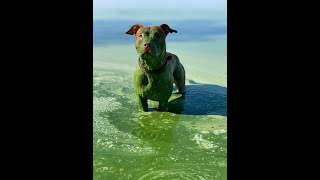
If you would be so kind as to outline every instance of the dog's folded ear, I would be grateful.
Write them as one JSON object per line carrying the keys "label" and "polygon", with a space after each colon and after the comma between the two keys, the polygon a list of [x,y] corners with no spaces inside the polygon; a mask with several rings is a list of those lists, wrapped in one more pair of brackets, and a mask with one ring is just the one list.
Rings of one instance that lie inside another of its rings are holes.
{"label": "dog's folded ear", "polygon": [[137,31],[142,27],[143,27],[143,26],[139,24],[136,24],[132,26],[126,33],[126,34],[130,34],[131,35],[136,34]]}
{"label": "dog's folded ear", "polygon": [[161,24],[160,26],[163,31],[164,31],[166,36],[167,36],[168,33],[173,33],[173,32],[177,33],[177,31],[173,29],[172,29],[166,24]]}

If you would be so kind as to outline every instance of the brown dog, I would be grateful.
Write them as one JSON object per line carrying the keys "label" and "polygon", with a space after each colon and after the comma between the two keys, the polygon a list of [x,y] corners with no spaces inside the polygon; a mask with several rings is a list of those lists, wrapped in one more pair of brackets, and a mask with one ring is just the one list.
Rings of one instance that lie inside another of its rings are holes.
{"label": "brown dog", "polygon": [[178,90],[178,93],[185,94],[185,71],[177,56],[166,51],[166,45],[165,41],[166,37],[169,33],[177,32],[176,30],[172,29],[167,25],[163,24],[159,26],[152,26],[148,27],[137,24],[131,27],[126,33],[131,35],[135,34],[136,38],[135,46],[139,55],[138,64],[134,74],[134,86],[137,97],[140,110],[148,111],[147,99],[159,102],[158,110],[167,110],[168,105],[168,101],[172,93],[173,83],[175,84]]}

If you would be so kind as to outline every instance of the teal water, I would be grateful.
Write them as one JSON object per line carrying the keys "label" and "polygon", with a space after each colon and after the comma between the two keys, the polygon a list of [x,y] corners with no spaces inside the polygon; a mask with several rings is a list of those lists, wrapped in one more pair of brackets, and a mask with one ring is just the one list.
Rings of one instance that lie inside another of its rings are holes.
{"label": "teal water", "polygon": [[[167,38],[167,50],[177,55],[185,67],[186,71],[186,77],[187,93],[185,99],[181,100],[179,96],[174,94],[170,99],[172,108],[182,109],[180,114],[168,112],[158,112],[153,110],[154,102],[148,101],[151,112],[139,112],[133,88],[133,74],[138,58],[134,48],[134,36],[127,37],[128,43],[117,43],[115,39],[111,42],[94,44],[93,49],[94,70],[93,79],[93,120],[94,176],[94,180],[125,179],[212,179],[225,180],[227,175],[227,101],[226,34],[209,34],[200,40],[194,39],[185,39],[181,41]],[[179,28],[178,33],[174,35],[179,37]],[[99,28],[100,32],[104,30]]]}

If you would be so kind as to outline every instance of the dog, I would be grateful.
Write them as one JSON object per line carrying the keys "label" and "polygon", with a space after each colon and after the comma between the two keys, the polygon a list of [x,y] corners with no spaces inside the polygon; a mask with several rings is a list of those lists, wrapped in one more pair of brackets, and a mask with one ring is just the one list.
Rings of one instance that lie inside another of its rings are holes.
{"label": "dog", "polygon": [[173,82],[176,86],[178,91],[177,93],[183,96],[186,92],[185,85],[185,70],[179,59],[176,55],[166,51],[166,36],[170,33],[177,32],[176,30],[172,29],[166,24],[162,24],[159,26],[144,26],[139,24],[135,24],[125,33],[127,34],[136,36],[135,47],[139,57],[137,66],[134,72],[134,88],[137,98],[140,111],[148,112],[148,106],[147,99],[160,102],[157,110],[162,111],[168,110],[168,101],[172,93],[173,87]]}

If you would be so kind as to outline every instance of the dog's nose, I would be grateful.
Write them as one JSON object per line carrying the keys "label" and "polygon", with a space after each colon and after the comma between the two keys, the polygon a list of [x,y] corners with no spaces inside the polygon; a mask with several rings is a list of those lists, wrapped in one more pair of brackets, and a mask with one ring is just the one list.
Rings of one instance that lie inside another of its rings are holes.
{"label": "dog's nose", "polygon": [[149,43],[145,43],[144,46],[145,47],[149,47]]}

